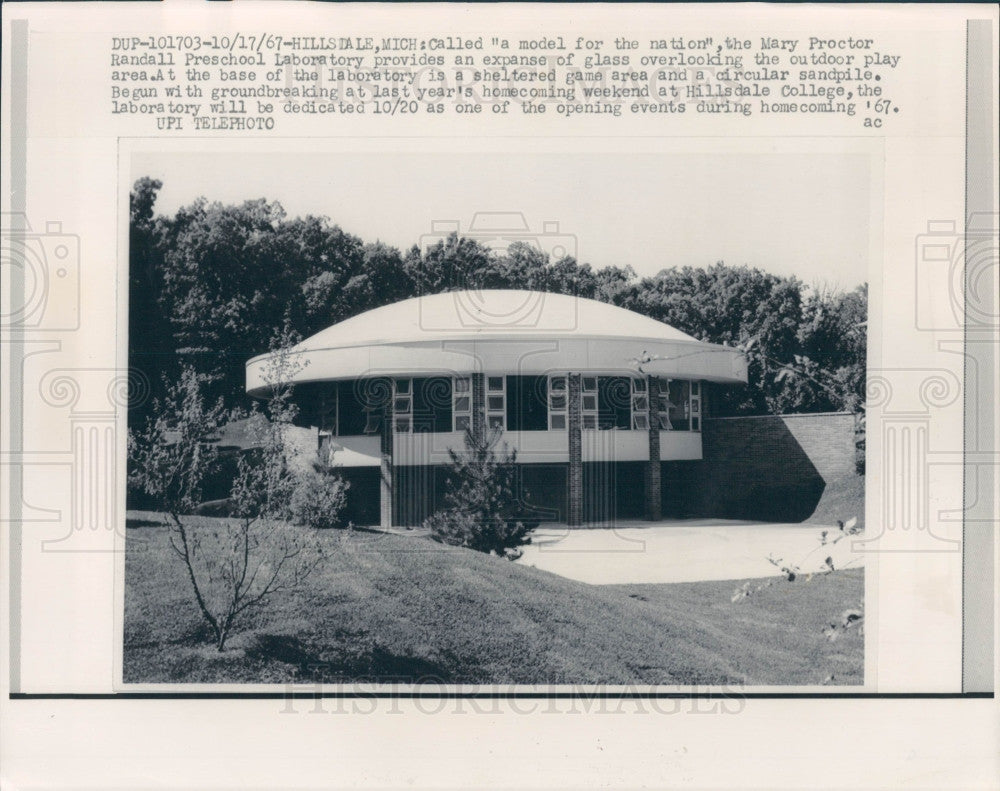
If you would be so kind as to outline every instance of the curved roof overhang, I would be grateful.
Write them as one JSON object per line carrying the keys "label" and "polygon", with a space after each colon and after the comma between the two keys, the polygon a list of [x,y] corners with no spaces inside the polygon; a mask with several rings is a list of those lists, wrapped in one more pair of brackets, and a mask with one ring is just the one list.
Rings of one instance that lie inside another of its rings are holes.
{"label": "curved roof overhang", "polygon": [[[382,376],[407,376],[456,375],[478,372],[533,375],[571,371],[605,374],[645,374],[735,384],[748,382],[746,358],[739,349],[699,341],[642,337],[629,338],[575,333],[568,337],[555,334],[550,336],[472,337],[380,343],[346,343],[325,347],[310,346],[307,341],[287,353],[287,369],[293,374],[282,379],[293,384],[357,379]],[[247,392],[258,397],[267,393],[277,359],[273,353],[252,358],[246,365]]]}

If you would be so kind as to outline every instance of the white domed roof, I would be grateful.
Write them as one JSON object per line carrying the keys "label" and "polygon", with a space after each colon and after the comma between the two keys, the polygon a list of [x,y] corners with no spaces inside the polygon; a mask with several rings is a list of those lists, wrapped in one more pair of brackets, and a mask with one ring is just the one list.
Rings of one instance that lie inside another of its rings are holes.
{"label": "white domed roof", "polygon": [[516,337],[520,338],[593,337],[692,341],[696,339],[666,324],[625,309],[590,299],[561,294],[515,290],[465,290],[413,298],[371,310],[334,325],[306,339],[296,348],[314,350],[351,345],[403,343],[418,341],[452,341],[463,339]]}
{"label": "white domed roof", "polygon": [[[573,371],[639,374],[638,360],[643,360],[642,373],[724,382],[747,382],[746,360],[738,349],[702,342],[666,324],[625,309],[594,300],[559,294],[514,290],[455,291],[410,299],[366,312],[332,326],[308,338],[292,349],[294,374],[289,377],[292,382],[312,382],[380,376],[410,376],[479,373],[538,374]],[[247,390],[252,394],[265,393],[272,355],[265,353],[247,362]]]}

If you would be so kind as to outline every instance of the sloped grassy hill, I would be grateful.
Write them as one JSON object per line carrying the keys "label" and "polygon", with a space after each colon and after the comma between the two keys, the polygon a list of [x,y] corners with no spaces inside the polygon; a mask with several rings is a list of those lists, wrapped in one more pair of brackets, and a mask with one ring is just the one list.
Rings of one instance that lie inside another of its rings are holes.
{"label": "sloped grassy hill", "polygon": [[779,582],[737,605],[729,601],[738,582],[618,586],[592,586],[463,549],[445,547],[419,537],[337,531],[326,532],[328,559],[300,591],[278,597],[219,654],[208,644],[181,563],[169,552],[166,530],[154,515],[131,513],[127,544],[125,607],[124,681],[128,682],[226,682],[345,681],[493,684],[818,684],[832,675],[836,684],[862,682],[862,640],[855,632],[833,643],[821,634],[825,625],[862,600],[862,572],[850,571],[793,583]]}

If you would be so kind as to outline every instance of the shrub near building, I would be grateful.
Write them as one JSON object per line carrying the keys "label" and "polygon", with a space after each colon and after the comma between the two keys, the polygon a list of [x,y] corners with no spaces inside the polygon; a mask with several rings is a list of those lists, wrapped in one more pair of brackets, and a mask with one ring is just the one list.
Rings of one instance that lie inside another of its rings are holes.
{"label": "shrub near building", "polygon": [[519,514],[515,482],[516,474],[516,452],[507,450],[497,451],[495,447],[502,432],[469,429],[465,432],[465,453],[450,450],[451,466],[445,498],[447,507],[431,515],[423,524],[431,530],[433,538],[442,543],[460,546],[514,560],[521,555],[521,546],[530,542],[529,532],[539,524]]}

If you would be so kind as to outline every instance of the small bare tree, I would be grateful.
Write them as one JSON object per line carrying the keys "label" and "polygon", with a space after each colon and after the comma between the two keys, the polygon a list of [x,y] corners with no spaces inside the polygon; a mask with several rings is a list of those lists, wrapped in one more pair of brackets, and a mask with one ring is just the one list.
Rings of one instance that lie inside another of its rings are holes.
{"label": "small bare tree", "polygon": [[226,415],[221,404],[206,408],[196,374],[188,369],[172,387],[144,429],[129,436],[132,483],[160,501],[170,520],[170,547],[184,564],[200,614],[213,632],[215,647],[221,652],[233,630],[248,612],[261,607],[277,593],[297,589],[322,560],[322,547],[314,530],[289,525],[286,520],[296,480],[284,436],[296,412],[290,398],[291,361],[286,345],[276,351],[266,375],[272,383],[267,415],[254,408],[247,421],[255,447],[241,456],[230,496],[235,519],[217,520],[189,516],[201,500],[202,483],[215,469],[218,453],[215,442]]}

